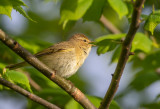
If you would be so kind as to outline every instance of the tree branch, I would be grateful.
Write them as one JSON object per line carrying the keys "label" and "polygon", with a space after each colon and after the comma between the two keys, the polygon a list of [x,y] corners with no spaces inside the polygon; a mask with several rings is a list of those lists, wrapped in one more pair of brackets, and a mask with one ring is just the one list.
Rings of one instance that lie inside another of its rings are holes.
{"label": "tree branch", "polygon": [[107,20],[103,14],[100,19],[100,22],[103,23],[104,26],[110,31],[115,34],[118,34],[122,32],[116,28],[108,19]]}
{"label": "tree branch", "polygon": [[0,84],[1,84],[12,89],[17,92],[25,96],[33,101],[34,101],[46,107],[46,108],[53,109],[60,109],[60,108],[53,104],[35,95],[31,93],[20,87],[19,86],[12,83],[0,77]]}
{"label": "tree branch", "polygon": [[109,87],[108,91],[107,91],[105,96],[99,108],[100,109],[108,109],[111,102],[118,88],[121,77],[125,66],[127,62],[128,58],[130,54],[130,50],[132,42],[138,28],[139,28],[140,22],[140,16],[142,8],[143,3],[144,5],[145,0],[137,0],[135,4],[134,5],[134,10],[132,16],[132,20],[129,30],[123,43],[120,57],[116,68],[114,73],[112,77],[112,80]]}
{"label": "tree branch", "polygon": [[54,72],[53,70],[49,68],[44,64],[40,61],[34,56],[22,47],[20,44],[9,37],[0,29],[0,40],[11,49],[21,57],[27,62],[37,69],[39,71],[48,78],[52,81],[56,83],[58,85],[63,89],[70,95],[80,104],[85,108],[88,109],[96,109],[96,108],[88,99],[81,91],[68,81],[65,79],[55,74],[55,70]]}

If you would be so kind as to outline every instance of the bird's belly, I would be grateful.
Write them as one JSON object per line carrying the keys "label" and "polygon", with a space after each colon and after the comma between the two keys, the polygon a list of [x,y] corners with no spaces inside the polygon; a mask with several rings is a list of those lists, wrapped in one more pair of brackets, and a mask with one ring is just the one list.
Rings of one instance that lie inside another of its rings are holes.
{"label": "bird's belly", "polygon": [[54,70],[55,70],[57,75],[64,77],[68,77],[72,75],[77,71],[79,67],[77,67],[78,64],[76,56],[75,57],[74,53],[67,53],[63,52],[65,53],[61,52],[63,53],[59,53],[59,55],[54,54],[46,56],[47,57],[40,58],[41,61],[49,67]]}

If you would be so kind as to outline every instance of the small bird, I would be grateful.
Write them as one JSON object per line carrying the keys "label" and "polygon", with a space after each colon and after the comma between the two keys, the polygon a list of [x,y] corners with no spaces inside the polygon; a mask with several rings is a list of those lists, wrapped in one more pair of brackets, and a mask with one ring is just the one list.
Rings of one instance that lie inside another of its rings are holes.
{"label": "small bird", "polygon": [[[55,44],[52,46],[34,55],[36,56],[36,57],[50,68],[54,70],[56,73],[58,75],[62,77],[67,78],[71,76],[76,73],[80,66],[82,65],[89,54],[92,45],[90,40],[83,34],[75,34],[67,41],[66,41]],[[8,68],[11,70],[19,68],[25,66],[30,65],[26,63],[28,62],[23,62],[7,66],[5,67]]]}

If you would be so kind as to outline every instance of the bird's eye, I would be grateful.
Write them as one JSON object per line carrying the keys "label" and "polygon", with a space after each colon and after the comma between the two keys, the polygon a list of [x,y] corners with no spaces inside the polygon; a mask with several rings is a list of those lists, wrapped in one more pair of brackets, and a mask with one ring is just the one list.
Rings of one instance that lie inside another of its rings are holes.
{"label": "bird's eye", "polygon": [[87,40],[82,40],[85,42],[87,42]]}

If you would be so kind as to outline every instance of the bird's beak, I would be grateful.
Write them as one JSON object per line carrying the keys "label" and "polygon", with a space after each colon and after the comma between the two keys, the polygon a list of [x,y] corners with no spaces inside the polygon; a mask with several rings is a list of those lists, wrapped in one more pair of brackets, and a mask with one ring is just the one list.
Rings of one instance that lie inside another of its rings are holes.
{"label": "bird's beak", "polygon": [[90,41],[89,44],[93,45],[91,46],[96,46],[94,41]]}

